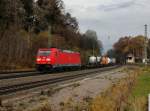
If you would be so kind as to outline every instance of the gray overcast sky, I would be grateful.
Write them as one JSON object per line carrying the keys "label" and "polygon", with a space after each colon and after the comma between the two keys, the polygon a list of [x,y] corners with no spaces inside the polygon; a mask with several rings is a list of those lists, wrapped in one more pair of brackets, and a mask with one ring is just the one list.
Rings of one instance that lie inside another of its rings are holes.
{"label": "gray overcast sky", "polygon": [[[150,0],[63,0],[65,5],[66,11],[71,13],[72,15],[78,19],[79,24],[81,32],[85,32],[87,29],[91,29],[96,30],[99,38],[103,43],[105,50],[111,48],[112,44],[117,41],[120,37],[125,36],[131,35],[132,36],[144,34],[144,24],[148,24],[150,27]],[[109,37],[110,35],[110,39],[108,39]]]}

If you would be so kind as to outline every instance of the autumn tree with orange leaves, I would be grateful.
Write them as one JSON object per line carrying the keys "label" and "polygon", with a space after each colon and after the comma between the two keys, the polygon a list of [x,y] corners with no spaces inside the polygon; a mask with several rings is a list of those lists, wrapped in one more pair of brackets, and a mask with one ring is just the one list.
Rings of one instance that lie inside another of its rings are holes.
{"label": "autumn tree with orange leaves", "polygon": [[[140,35],[139,36],[133,37],[129,36],[128,38],[127,36],[125,37],[120,38],[114,45],[114,51],[116,52],[117,56],[117,57],[121,62],[123,59],[123,62],[128,54],[132,54],[134,55],[136,59],[142,59],[144,55],[143,53],[144,49],[144,44],[145,40],[144,36]],[[149,52],[150,46],[150,42],[148,45],[148,49],[147,51]],[[147,54],[150,55],[149,53]]]}

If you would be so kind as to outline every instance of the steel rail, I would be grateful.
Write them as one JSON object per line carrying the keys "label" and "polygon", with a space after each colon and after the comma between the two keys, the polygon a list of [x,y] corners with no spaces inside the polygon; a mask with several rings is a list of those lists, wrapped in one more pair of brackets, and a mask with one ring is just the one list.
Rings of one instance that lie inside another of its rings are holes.
{"label": "steel rail", "polygon": [[7,79],[19,78],[26,77],[34,76],[38,76],[44,74],[41,72],[34,71],[32,72],[22,72],[12,73],[4,74],[0,74],[0,80]]}
{"label": "steel rail", "polygon": [[53,84],[66,81],[69,80],[70,80],[83,77],[85,76],[94,75],[95,73],[107,71],[118,68],[119,67],[121,66],[114,66],[112,67],[108,67],[99,69],[99,70],[87,72],[76,74],[67,76],[59,77],[51,79],[44,80],[33,82],[18,84],[10,86],[0,87],[0,96],[6,95],[20,91],[26,90],[34,88],[43,86],[51,84]]}
{"label": "steel rail", "polygon": [[24,70],[20,71],[0,71],[0,75],[4,75],[7,74],[5,75],[9,74],[13,73],[11,74],[16,73],[20,73],[31,72],[35,72],[37,70],[27,70],[23,71]]}
{"label": "steel rail", "polygon": [[[31,71],[27,71],[23,72],[25,71],[15,72],[17,73],[13,72],[7,73],[2,74],[1,72],[0,76],[0,80],[9,79],[20,78],[27,77],[36,76],[49,74],[53,74],[65,72],[73,72],[77,70],[71,70],[69,71],[50,71],[52,72],[48,71],[50,72],[45,72]],[[99,67],[102,68],[104,67]],[[90,69],[85,69],[88,70]]]}

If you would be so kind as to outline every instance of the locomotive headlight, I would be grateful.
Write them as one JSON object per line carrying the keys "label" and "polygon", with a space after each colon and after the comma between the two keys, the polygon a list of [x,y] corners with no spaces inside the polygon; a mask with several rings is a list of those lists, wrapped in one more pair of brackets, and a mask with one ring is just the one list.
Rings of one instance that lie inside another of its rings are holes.
{"label": "locomotive headlight", "polygon": [[37,58],[37,61],[41,61],[41,58]]}
{"label": "locomotive headlight", "polygon": [[47,58],[46,61],[50,62],[52,60],[49,58]]}

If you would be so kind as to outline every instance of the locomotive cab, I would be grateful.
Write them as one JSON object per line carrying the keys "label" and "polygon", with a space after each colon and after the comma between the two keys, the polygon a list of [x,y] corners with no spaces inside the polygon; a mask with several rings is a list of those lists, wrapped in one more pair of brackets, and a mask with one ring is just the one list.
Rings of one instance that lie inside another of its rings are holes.
{"label": "locomotive cab", "polygon": [[51,51],[49,50],[39,50],[38,54],[37,55],[37,63],[42,64],[46,64],[51,62],[50,55]]}
{"label": "locomotive cab", "polygon": [[37,70],[41,71],[44,70],[48,70],[53,68],[52,65],[53,63],[54,65],[54,61],[55,62],[53,58],[54,58],[54,51],[50,49],[39,49],[38,53],[37,54],[36,64]]}

